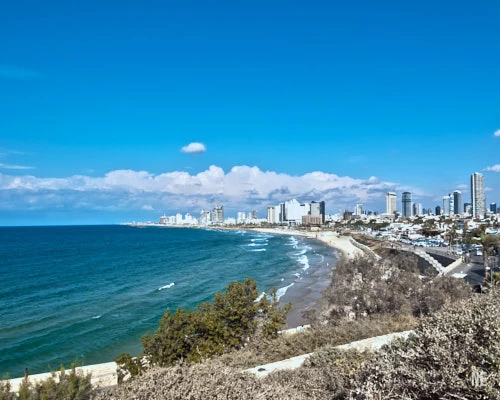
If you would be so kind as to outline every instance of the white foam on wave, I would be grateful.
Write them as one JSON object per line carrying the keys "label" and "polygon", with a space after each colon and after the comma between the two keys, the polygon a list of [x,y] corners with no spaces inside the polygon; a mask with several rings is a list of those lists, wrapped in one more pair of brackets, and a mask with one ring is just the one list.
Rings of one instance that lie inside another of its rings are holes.
{"label": "white foam on wave", "polygon": [[254,302],[256,302],[256,303],[260,301],[264,296],[267,296],[266,292],[262,292]]}
{"label": "white foam on wave", "polygon": [[305,255],[301,255],[297,260],[301,265],[302,263],[302,270],[306,270],[310,267],[309,262],[309,260],[307,256]]}
{"label": "white foam on wave", "polygon": [[264,252],[268,250],[264,248],[257,248],[259,249],[255,249],[249,250],[252,252]]}
{"label": "white foam on wave", "polygon": [[166,285],[159,288],[158,287],[158,291],[160,291],[164,289],[168,289],[174,286],[176,284],[173,282],[171,283]]}
{"label": "white foam on wave", "polygon": [[251,239],[251,242],[260,242],[262,241],[267,242],[268,240],[268,238],[266,237],[256,237]]}
{"label": "white foam on wave", "polygon": [[265,242],[258,242],[256,243],[250,243],[247,245],[251,247],[260,246],[266,246],[269,244]]}
{"label": "white foam on wave", "polygon": [[297,277],[298,278],[301,276],[300,273],[294,273],[293,275]]}
{"label": "white foam on wave", "polygon": [[293,236],[292,235],[289,239],[289,243],[286,243],[286,245],[293,246],[291,247],[297,248],[298,242],[298,240]]}
{"label": "white foam on wave", "polygon": [[97,316],[93,316],[92,319],[99,319],[103,316],[101,315],[95,315]]}
{"label": "white foam on wave", "polygon": [[284,296],[288,289],[294,285],[293,281],[291,284],[282,288],[279,288],[276,292],[276,299],[278,300],[283,296]]}
{"label": "white foam on wave", "polygon": [[307,248],[303,248],[302,250],[295,254],[293,255],[297,256],[301,256],[305,254],[306,254],[307,250]]}

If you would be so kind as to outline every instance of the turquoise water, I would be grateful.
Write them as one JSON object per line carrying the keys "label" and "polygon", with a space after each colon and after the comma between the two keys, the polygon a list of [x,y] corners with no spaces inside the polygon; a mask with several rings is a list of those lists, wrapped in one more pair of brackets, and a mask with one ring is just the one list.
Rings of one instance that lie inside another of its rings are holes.
{"label": "turquoise water", "polygon": [[140,336],[156,329],[159,320],[166,309],[174,310],[179,307],[193,308],[201,302],[211,300],[215,292],[223,290],[229,282],[249,277],[256,279],[260,292],[267,292],[276,287],[283,301],[294,301],[294,296],[303,297],[300,291],[310,289],[314,274],[320,274],[327,262],[332,266],[335,260],[332,249],[312,240],[299,237],[271,235],[247,231],[226,231],[195,229],[116,226],[66,226],[62,227],[0,227],[0,358],[0,376],[7,374],[12,377],[22,376],[26,366],[32,374],[59,368],[61,364],[67,365],[77,359],[86,364],[91,364],[111,361],[121,352],[140,353]]}

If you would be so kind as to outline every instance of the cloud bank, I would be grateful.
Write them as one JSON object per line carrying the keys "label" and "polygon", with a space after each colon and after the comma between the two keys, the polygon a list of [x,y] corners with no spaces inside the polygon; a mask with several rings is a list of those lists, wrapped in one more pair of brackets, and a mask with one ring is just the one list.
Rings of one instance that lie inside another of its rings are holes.
{"label": "cloud bank", "polygon": [[21,170],[33,169],[35,167],[28,166],[16,165],[12,165],[8,164],[0,163],[0,168],[4,169]]}
{"label": "cloud bank", "polygon": [[500,137],[500,129],[496,131],[494,133],[495,138],[496,137]]}
{"label": "cloud bank", "polygon": [[235,166],[228,173],[218,166],[212,165],[206,170],[194,175],[184,171],[174,171],[155,175],[145,171],[123,170],[112,171],[101,177],[78,175],[61,178],[39,178],[33,175],[15,176],[0,174],[0,210],[41,210],[48,209],[128,211],[141,210],[159,210],[167,212],[195,212],[213,207],[216,202],[223,204],[229,210],[247,210],[258,209],[264,211],[266,206],[278,204],[283,201],[296,198],[300,201],[323,200],[327,203],[327,211],[336,212],[347,207],[352,208],[355,203],[371,204],[376,203],[385,204],[385,192],[402,189],[393,183],[380,181],[378,178],[360,179],[317,171],[298,176],[270,171],[263,171],[257,167]]}
{"label": "cloud bank", "polygon": [[490,166],[485,168],[484,171],[489,172],[500,172],[500,164],[495,164],[497,165]]}
{"label": "cloud bank", "polygon": [[181,148],[181,152],[188,154],[202,154],[206,152],[206,146],[202,143],[197,142],[193,142],[189,144],[188,145]]}

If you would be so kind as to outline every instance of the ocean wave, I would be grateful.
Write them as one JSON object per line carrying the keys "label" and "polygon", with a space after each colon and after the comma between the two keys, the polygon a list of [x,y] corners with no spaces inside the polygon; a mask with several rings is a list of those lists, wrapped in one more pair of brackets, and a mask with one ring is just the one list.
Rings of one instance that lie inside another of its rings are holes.
{"label": "ocean wave", "polygon": [[173,282],[171,283],[166,285],[159,288],[158,287],[158,291],[160,291],[164,289],[168,289],[174,286],[176,284]]}
{"label": "ocean wave", "polygon": [[246,246],[252,247],[257,246],[266,246],[269,244],[267,243],[258,242],[256,243],[250,243]]}
{"label": "ocean wave", "polygon": [[254,252],[261,252],[265,251],[264,252],[268,250],[264,248],[259,248],[257,249],[253,249],[249,251]]}
{"label": "ocean wave", "polygon": [[276,292],[276,299],[278,300],[283,296],[284,296],[288,289],[294,285],[293,281],[291,284],[282,288],[279,288]]}
{"label": "ocean wave", "polygon": [[97,315],[92,317],[92,319],[100,319],[102,317],[102,313],[101,315]]}
{"label": "ocean wave", "polygon": [[296,256],[301,256],[305,254],[306,254],[307,250],[307,248],[303,248],[302,250],[297,253],[293,254]]}
{"label": "ocean wave", "polygon": [[297,246],[299,242],[294,236],[291,236],[289,239],[289,243],[286,243],[286,245],[291,246],[295,248],[297,248]]}
{"label": "ocean wave", "polygon": [[302,256],[297,259],[297,262],[298,260],[299,264],[302,264],[302,270],[306,270],[310,267],[309,262],[309,260],[307,256],[306,255],[302,255]]}
{"label": "ocean wave", "polygon": [[266,292],[262,292],[255,301],[256,303],[260,301],[264,296],[267,296]]}
{"label": "ocean wave", "polygon": [[258,241],[268,241],[268,239],[272,236],[256,236],[258,237],[254,237],[250,240],[253,242]]}

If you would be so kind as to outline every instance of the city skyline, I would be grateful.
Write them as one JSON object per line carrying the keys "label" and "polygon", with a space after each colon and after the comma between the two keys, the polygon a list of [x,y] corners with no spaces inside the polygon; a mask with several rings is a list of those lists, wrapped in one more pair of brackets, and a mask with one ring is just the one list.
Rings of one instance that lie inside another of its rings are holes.
{"label": "city skyline", "polygon": [[479,1],[469,5],[448,1],[412,4],[391,1],[381,4],[364,1],[360,4],[325,2],[249,3],[219,2],[210,5],[200,1],[167,4],[149,1],[119,5],[110,1],[77,3],[49,0],[43,4],[23,0],[5,4],[0,15],[0,203],[0,225],[94,224],[152,220],[174,211],[197,213],[223,203],[227,214],[256,209],[265,216],[267,206],[294,198],[304,202],[322,199],[331,215],[362,204],[364,210],[386,211],[386,192],[412,193],[412,201],[426,208],[442,205],[443,195],[461,191],[463,203],[471,200],[470,175],[476,170],[484,175],[484,195],[488,203],[500,201],[500,114],[498,67],[500,59],[500,3]]}

